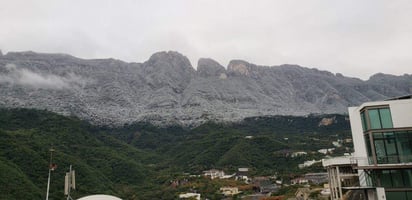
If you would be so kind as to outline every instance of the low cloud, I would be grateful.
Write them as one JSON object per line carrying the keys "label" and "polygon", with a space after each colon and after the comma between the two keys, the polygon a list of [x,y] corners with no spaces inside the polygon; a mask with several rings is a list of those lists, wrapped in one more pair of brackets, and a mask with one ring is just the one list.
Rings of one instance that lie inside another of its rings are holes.
{"label": "low cloud", "polygon": [[41,73],[35,72],[29,69],[24,68],[20,68],[12,64],[8,64],[5,66],[6,72],[5,74],[0,74],[0,83],[6,83],[39,89],[57,89],[55,90],[68,89],[76,86],[80,86],[86,84],[88,80],[86,80],[80,76],[73,74],[75,73],[70,73],[65,76],[60,76],[52,74]]}

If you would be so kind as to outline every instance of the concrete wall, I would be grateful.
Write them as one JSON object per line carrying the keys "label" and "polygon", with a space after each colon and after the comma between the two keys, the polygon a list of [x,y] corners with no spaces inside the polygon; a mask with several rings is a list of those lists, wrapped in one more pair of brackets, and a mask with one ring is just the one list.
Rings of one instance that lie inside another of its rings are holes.
{"label": "concrete wall", "polygon": [[[352,136],[354,147],[355,152],[354,153],[354,157],[357,158],[366,158],[367,156],[367,152],[365,147],[365,143],[363,135],[362,122],[361,124],[360,109],[363,107],[349,107],[348,111],[349,113]],[[366,163],[359,163],[359,161],[363,161],[359,159],[358,164],[363,164],[363,165],[367,164],[367,160],[366,159]]]}
{"label": "concrete wall", "polygon": [[406,99],[408,100],[404,100],[390,101],[390,109],[391,111],[394,128],[411,127],[412,127],[412,100],[410,99]]}

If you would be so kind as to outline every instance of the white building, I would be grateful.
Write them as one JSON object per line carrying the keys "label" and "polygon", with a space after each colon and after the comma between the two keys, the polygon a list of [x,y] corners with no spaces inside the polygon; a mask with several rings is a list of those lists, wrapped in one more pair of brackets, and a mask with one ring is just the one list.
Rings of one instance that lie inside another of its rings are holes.
{"label": "white building", "polygon": [[221,187],[220,190],[221,191],[223,195],[228,196],[232,196],[240,193],[237,187]]}
{"label": "white building", "polygon": [[403,200],[412,199],[412,102],[411,95],[385,101],[371,102],[364,103],[358,107],[349,107],[349,114],[354,146],[354,160],[357,164],[360,186],[362,188],[371,188],[365,191],[369,199],[380,199],[385,198],[389,200]]}
{"label": "white building", "polygon": [[248,172],[249,170],[249,168],[243,168],[245,167],[241,168],[238,168],[238,171],[241,172]]}
{"label": "white building", "polygon": [[203,171],[204,176],[210,176],[211,179],[220,178],[224,177],[225,175],[224,171],[215,169],[210,169],[212,170]]}
{"label": "white building", "polygon": [[180,194],[179,197],[181,199],[193,199],[193,198],[197,200],[200,200],[201,195],[197,193],[187,193],[183,194]]}
{"label": "white building", "polygon": [[307,179],[300,177],[298,178],[292,179],[291,181],[291,185],[302,184],[307,184],[309,181]]}
{"label": "white building", "polygon": [[298,166],[301,170],[303,168],[312,166],[313,164],[321,162],[321,160],[312,160],[308,161],[304,161],[304,162],[303,164],[299,164]]}
{"label": "white building", "polygon": [[292,157],[296,157],[300,156],[307,155],[307,152],[301,151],[299,152],[293,152],[291,156]]}
{"label": "white building", "polygon": [[334,141],[333,140],[332,145],[336,147],[341,147],[342,145],[340,141]]}
{"label": "white building", "polygon": [[95,194],[97,195],[92,195],[80,198],[77,200],[122,200],[119,198],[114,196],[101,194]]}
{"label": "white building", "polygon": [[334,148],[330,148],[326,149],[319,149],[318,152],[327,155],[325,154],[331,153],[336,149]]}

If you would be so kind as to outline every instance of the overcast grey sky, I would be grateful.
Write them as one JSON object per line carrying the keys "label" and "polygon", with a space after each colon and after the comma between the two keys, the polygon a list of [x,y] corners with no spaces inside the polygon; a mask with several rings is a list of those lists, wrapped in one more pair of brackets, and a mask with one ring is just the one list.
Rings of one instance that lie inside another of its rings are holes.
{"label": "overcast grey sky", "polygon": [[145,62],[154,52],[166,50],[175,50],[187,56],[196,68],[198,58],[203,57],[213,58],[225,66],[231,59],[241,59],[260,65],[296,64],[365,79],[378,72],[400,75],[412,72],[412,1],[403,0],[263,0],[111,0],[0,0],[0,48],[3,52],[32,50],[38,52],[65,53],[84,58],[104,58],[111,57],[132,62]]}

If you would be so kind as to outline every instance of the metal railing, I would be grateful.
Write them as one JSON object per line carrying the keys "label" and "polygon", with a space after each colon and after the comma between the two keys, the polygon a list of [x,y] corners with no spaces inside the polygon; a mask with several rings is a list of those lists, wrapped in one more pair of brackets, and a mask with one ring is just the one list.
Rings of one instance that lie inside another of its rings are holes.
{"label": "metal railing", "polygon": [[398,156],[394,155],[396,156],[377,156],[377,164],[390,164],[407,163],[411,163],[412,161],[412,155],[402,156]]}
{"label": "metal railing", "polygon": [[[392,164],[411,163],[412,165],[412,155],[402,156],[394,155],[396,156],[377,156],[376,159],[377,163],[375,164]],[[375,165],[374,160],[372,156],[368,156],[370,157],[354,157],[350,158],[350,163],[353,165]]]}

